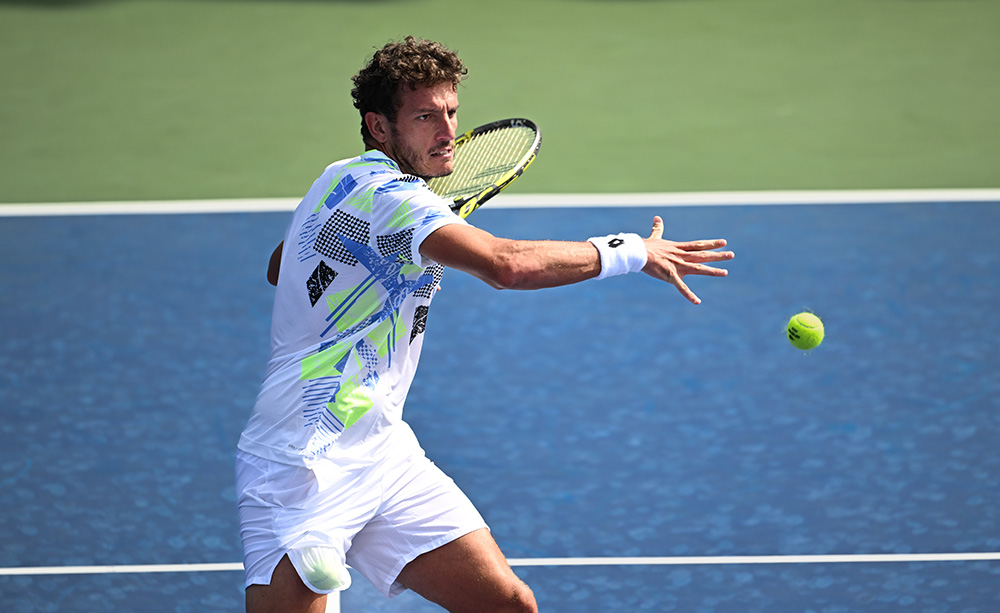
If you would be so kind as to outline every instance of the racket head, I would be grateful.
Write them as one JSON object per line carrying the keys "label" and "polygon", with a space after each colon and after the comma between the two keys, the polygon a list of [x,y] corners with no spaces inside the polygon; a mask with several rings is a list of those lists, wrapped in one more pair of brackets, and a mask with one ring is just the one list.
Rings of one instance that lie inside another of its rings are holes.
{"label": "racket head", "polygon": [[447,176],[428,179],[428,184],[435,193],[451,202],[451,209],[464,218],[513,182],[535,159],[541,143],[541,134],[536,124],[530,120],[522,118],[511,118],[485,124],[456,137],[454,148],[454,171]]}

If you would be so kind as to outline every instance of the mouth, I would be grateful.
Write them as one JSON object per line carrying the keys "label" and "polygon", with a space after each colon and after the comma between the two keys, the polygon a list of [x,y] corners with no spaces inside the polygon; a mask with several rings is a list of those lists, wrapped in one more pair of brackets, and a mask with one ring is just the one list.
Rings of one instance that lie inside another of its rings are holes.
{"label": "mouth", "polygon": [[434,150],[430,152],[430,156],[434,158],[439,158],[447,160],[452,159],[454,153],[453,148],[451,146],[440,149]]}

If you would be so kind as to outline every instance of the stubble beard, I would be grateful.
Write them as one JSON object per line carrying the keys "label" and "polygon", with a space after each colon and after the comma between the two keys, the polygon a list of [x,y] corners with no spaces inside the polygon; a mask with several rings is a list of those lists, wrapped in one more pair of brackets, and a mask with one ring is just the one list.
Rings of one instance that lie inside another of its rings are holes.
{"label": "stubble beard", "polygon": [[425,180],[430,178],[446,176],[452,174],[454,168],[444,171],[437,171],[433,172],[423,167],[423,157],[431,155],[426,153],[422,153],[411,147],[402,140],[395,125],[391,125],[390,130],[393,137],[394,144],[391,157],[395,160],[402,172],[415,175]]}

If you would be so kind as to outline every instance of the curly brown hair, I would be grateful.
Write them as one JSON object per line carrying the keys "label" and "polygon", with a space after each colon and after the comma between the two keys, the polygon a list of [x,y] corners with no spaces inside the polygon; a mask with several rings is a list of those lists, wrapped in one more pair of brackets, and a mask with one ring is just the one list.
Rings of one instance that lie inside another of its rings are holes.
{"label": "curly brown hair", "polygon": [[419,85],[434,85],[449,81],[456,89],[467,74],[467,69],[456,53],[437,42],[408,36],[402,41],[391,41],[375,52],[370,61],[353,77],[354,87],[351,92],[355,107],[359,110],[361,117],[361,135],[367,147],[374,147],[374,142],[364,120],[365,113],[372,112],[381,114],[394,123],[401,104],[399,93],[401,84],[413,90]]}

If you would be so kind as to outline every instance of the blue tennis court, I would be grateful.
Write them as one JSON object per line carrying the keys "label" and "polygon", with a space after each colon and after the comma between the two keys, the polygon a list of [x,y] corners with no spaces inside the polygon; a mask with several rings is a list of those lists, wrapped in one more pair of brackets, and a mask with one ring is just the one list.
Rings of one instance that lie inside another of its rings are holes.
{"label": "blue tennis court", "polygon": [[[654,213],[663,215],[670,239],[726,237],[736,254],[727,279],[690,279],[704,304],[692,307],[671,287],[639,275],[529,293],[500,292],[450,270],[431,310],[421,366],[408,402],[408,418],[429,453],[477,503],[516,570],[534,589],[542,611],[906,611],[984,613],[1000,610],[1000,365],[996,309],[1000,304],[1000,202],[942,202],[853,204],[484,209],[473,220],[493,233],[512,237],[579,239],[615,231],[647,232]],[[271,289],[263,277],[268,255],[283,233],[288,213],[259,213],[0,217],[0,408],[0,609],[7,611],[237,611],[244,605],[231,459],[267,360]],[[440,611],[409,593],[390,602],[357,575],[342,599],[342,611]],[[824,318],[828,338],[809,354],[792,348],[783,335],[786,318],[807,309]],[[170,572],[59,572],[53,568],[124,566],[179,565]]]}

